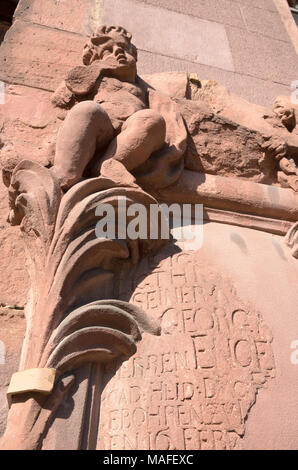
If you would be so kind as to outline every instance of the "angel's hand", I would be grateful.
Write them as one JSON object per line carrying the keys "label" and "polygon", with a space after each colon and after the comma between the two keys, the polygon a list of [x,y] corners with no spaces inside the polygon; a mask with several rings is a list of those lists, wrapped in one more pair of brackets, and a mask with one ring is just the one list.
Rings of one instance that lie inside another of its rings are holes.
{"label": "angel's hand", "polygon": [[102,70],[101,64],[98,60],[92,64],[87,66],[77,66],[70,70],[66,76],[65,83],[67,87],[73,94],[78,96],[85,95],[91,92],[94,87],[96,82],[100,75]]}

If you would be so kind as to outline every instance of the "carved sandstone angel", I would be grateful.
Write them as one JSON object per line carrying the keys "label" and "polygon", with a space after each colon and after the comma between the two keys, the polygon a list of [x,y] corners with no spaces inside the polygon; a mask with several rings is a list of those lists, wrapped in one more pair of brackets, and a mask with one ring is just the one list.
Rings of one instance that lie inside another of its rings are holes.
{"label": "carved sandstone angel", "polygon": [[[122,181],[125,174],[129,179],[128,173],[145,164],[144,170],[147,175],[152,173],[153,180],[161,186],[168,185],[178,177],[183,167],[182,157],[186,143],[186,131],[182,118],[175,108],[175,104],[171,99],[154,92],[148,93],[137,75],[137,50],[131,42],[131,35],[123,27],[100,25],[85,46],[83,58],[84,65],[75,67],[68,73],[64,82],[55,93],[52,99],[53,105],[70,110],[58,134],[55,161],[52,169],[58,178],[62,187],[65,191],[78,182],[85,175],[95,177],[101,175],[108,177],[120,172]],[[148,163],[149,157],[154,161]]]}

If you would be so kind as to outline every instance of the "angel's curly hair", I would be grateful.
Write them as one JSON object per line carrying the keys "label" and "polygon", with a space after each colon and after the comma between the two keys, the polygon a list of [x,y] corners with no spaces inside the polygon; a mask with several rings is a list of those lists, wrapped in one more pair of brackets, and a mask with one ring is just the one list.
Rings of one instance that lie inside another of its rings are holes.
{"label": "angel's curly hair", "polygon": [[119,35],[126,39],[130,47],[130,51],[137,62],[137,50],[135,46],[131,43],[132,35],[124,28],[119,26],[115,26],[99,25],[91,36],[89,41],[85,44],[83,54],[83,61],[84,65],[90,65],[96,58],[97,53],[96,46],[99,46],[104,43],[107,37],[111,37],[115,34]]}

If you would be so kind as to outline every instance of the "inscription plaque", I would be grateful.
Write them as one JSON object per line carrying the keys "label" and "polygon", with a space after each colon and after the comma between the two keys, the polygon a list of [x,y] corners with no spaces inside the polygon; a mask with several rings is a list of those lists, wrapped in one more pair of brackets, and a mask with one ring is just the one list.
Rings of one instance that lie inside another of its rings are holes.
{"label": "inscription plaque", "polygon": [[258,389],[265,386],[266,382],[274,376],[274,360],[271,346],[272,336],[259,314],[240,301],[231,283],[213,269],[200,261],[198,252],[174,252],[173,247],[164,252],[143,261],[133,274],[122,273],[119,277],[118,296],[142,308],[153,317],[160,320],[162,334],[157,337],[145,333],[136,354],[124,363],[111,366],[107,373],[107,382],[102,395],[98,445],[98,449],[152,450],[240,449],[245,429],[245,421],[251,407],[255,402]]}

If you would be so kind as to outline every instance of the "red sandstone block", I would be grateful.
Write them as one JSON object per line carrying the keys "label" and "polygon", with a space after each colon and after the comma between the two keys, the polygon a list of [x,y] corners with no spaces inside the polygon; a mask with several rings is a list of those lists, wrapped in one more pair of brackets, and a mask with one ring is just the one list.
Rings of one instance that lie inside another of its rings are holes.
{"label": "red sandstone block", "polygon": [[[57,129],[60,124],[56,117],[56,113],[50,102],[51,93],[29,87],[5,85],[4,104],[0,104],[0,117],[1,141],[0,159],[2,168],[9,169],[20,160],[29,159],[47,166],[54,150],[54,144],[56,139]],[[12,305],[24,305],[27,299],[28,281],[28,275],[25,266],[24,244],[19,228],[10,226],[7,221],[9,210],[7,189],[1,181],[0,186],[0,258],[5,268],[0,275],[0,303]],[[1,429],[1,409],[0,411],[0,431]]]}
{"label": "red sandstone block", "polygon": [[298,79],[298,64],[297,55],[291,43],[272,39],[255,33],[246,32],[237,28],[227,26],[226,28],[235,67],[235,71],[241,74],[249,75],[271,81],[281,83],[288,86],[290,91],[291,82]]}
{"label": "red sandstone block", "polygon": [[19,362],[22,344],[23,342],[25,330],[25,318],[22,310],[16,310],[8,308],[0,308],[0,340],[2,343],[2,353],[4,353],[0,366],[0,435],[3,434],[5,428],[8,409],[6,395],[7,387],[10,381],[11,375],[19,369]]}
{"label": "red sandstone block", "polygon": [[279,14],[268,10],[264,10],[259,8],[255,8],[248,6],[242,6],[241,9],[247,28],[251,32],[253,32],[268,36],[273,38],[290,42],[290,39],[283,22]]}
{"label": "red sandstone block", "polygon": [[25,257],[23,240],[18,227],[12,227],[6,222],[9,210],[8,203],[7,188],[0,182],[0,218],[1,222],[0,233],[0,255],[3,268],[0,277],[0,303],[5,304],[23,306],[26,302],[29,283],[28,282],[28,276],[25,265]]}
{"label": "red sandstone block", "polygon": [[16,162],[22,159],[28,159],[33,160],[43,165],[48,165],[52,155],[58,126],[60,122],[50,101],[51,93],[28,87],[9,85],[5,85],[5,92],[4,99],[5,103],[0,105],[0,113],[1,143],[0,157],[2,166],[11,168],[11,161]]}
{"label": "red sandstone block", "polygon": [[94,0],[77,0],[54,2],[51,0],[21,0],[15,13],[15,18],[24,20],[54,28],[55,28],[78,33],[86,35],[92,32],[92,17],[96,15],[96,8],[98,8],[98,3]]}
{"label": "red sandstone block", "polygon": [[244,28],[244,23],[239,9],[239,5],[230,0],[171,0],[173,1],[165,0],[136,0],[138,3],[142,3],[178,12],[183,14],[221,23]]}
{"label": "red sandstone block", "polygon": [[6,82],[27,85],[48,90],[55,90],[63,78],[66,72],[73,66],[81,63],[82,52],[86,37],[69,32],[60,31],[37,25],[17,20],[9,30],[1,47],[0,52],[0,79]]}
{"label": "red sandstone block", "polygon": [[[1,148],[0,152],[1,168],[11,169],[12,165],[23,159],[30,159],[45,165],[49,164],[49,159],[54,150],[58,124],[55,111],[51,105],[50,100],[51,93],[29,87],[5,85],[4,103],[0,107]],[[1,181],[0,186],[0,256],[2,264],[5,268],[0,275],[0,303],[12,305],[24,305],[27,299],[28,281],[28,276],[25,264],[24,245],[19,227],[11,227],[7,222],[9,210],[7,189]],[[0,433],[1,429],[1,403],[0,405]]]}

